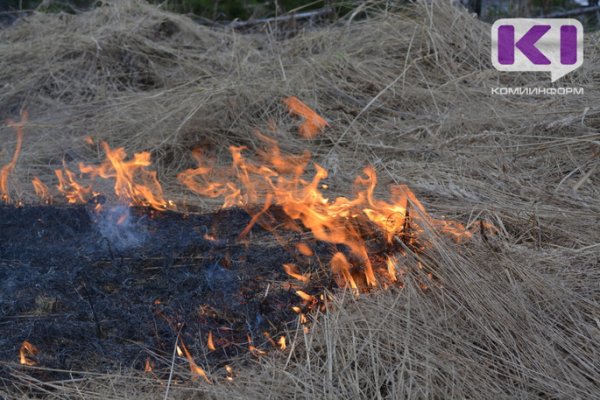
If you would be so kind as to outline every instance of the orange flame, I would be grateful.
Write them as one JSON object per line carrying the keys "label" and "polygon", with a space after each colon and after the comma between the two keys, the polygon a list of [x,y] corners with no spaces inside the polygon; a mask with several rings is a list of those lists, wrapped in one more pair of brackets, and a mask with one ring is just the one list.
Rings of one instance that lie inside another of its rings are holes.
{"label": "orange flame", "polygon": [[150,358],[151,357],[147,357],[145,361],[144,367],[144,371],[147,372],[152,372],[153,370],[152,364]]}
{"label": "orange flame", "polygon": [[331,260],[331,267],[338,286],[343,287],[347,284],[353,289],[357,289],[358,286],[353,277],[351,273],[351,266],[344,254],[340,252],[336,252]]}
{"label": "orange flame", "polygon": [[233,370],[231,366],[229,365],[225,365],[225,369],[227,374],[226,377],[226,378],[228,381],[232,381],[233,379]]}
{"label": "orange flame", "polygon": [[180,341],[181,347],[177,346],[177,352],[179,356],[183,353],[188,361],[192,375],[192,379],[196,379],[201,376],[206,382],[210,384],[211,382],[206,373],[201,367],[197,365],[184,343]]}
{"label": "orange flame", "polygon": [[248,334],[247,336],[248,344],[248,348],[251,353],[256,356],[263,356],[267,354],[267,352],[263,350],[259,349],[253,345],[253,343],[252,339]]}
{"label": "orange flame", "polygon": [[295,293],[301,298],[305,301],[310,303],[312,302],[316,302],[316,298],[313,296],[301,290],[297,290]]}
{"label": "orange flame", "polygon": [[300,135],[309,139],[313,138],[323,129],[328,125],[327,121],[320,116],[313,110],[294,96],[292,96],[283,100],[288,107],[291,113],[300,116],[304,118],[304,122],[300,125],[299,130]]}
{"label": "orange flame", "polygon": [[92,178],[98,176],[104,179],[114,179],[114,192],[121,200],[130,202],[132,204],[148,206],[158,210],[163,210],[169,207],[169,203],[163,199],[162,188],[157,178],[156,172],[145,169],[151,165],[151,156],[149,152],[134,153],[133,159],[126,161],[127,155],[124,148],[111,149],[106,142],[102,142],[101,145],[106,155],[106,159],[98,166],[93,166],[81,164],[79,166],[80,172],[88,175]]}
{"label": "orange flame", "polygon": [[65,197],[70,204],[81,203],[85,203],[87,200],[87,196],[92,192],[92,188],[89,186],[83,186],[78,183],[74,173],[65,166],[61,169],[56,169],[55,172],[59,182],[57,188]]}
{"label": "orange flame", "polygon": [[48,188],[37,176],[33,178],[32,183],[34,190],[36,194],[43,202],[48,203],[51,201],[51,197],[50,197]]}
{"label": "orange flame", "polygon": [[211,331],[209,331],[207,342],[207,347],[212,351],[216,350],[216,348],[214,343],[213,336]]}
{"label": "orange flame", "polygon": [[[225,173],[225,180],[210,180],[216,173],[197,150],[194,154],[199,166],[182,172],[177,176],[180,182],[196,193],[207,197],[223,198],[223,207],[246,206],[253,216],[250,224],[243,233],[247,233],[253,224],[260,223],[261,217],[273,205],[277,205],[293,220],[300,223],[314,235],[315,239],[337,245],[344,245],[349,249],[352,263],[341,253],[335,254],[330,263],[339,286],[347,285],[355,289],[378,286],[378,280],[368,253],[366,240],[370,235],[363,230],[376,228],[389,244],[394,244],[399,239],[405,238],[410,244],[412,237],[423,235],[427,226],[431,226],[458,239],[471,237],[471,233],[460,223],[434,219],[426,211],[423,205],[406,185],[391,186],[391,195],[388,201],[377,198],[375,191],[377,184],[377,175],[373,167],[367,166],[363,171],[364,175],[355,179],[355,196],[351,198],[343,197],[329,199],[321,192],[322,182],[327,176],[327,172],[318,164],[313,164],[314,172],[312,179],[305,179],[304,176],[309,166],[310,155],[307,151],[301,155],[283,155],[276,141],[257,132],[258,137],[267,148],[258,151],[258,161],[249,160],[245,155],[245,147],[230,147],[233,162],[230,170]],[[305,111],[295,98],[287,98],[285,102],[301,112]],[[311,255],[312,251],[306,244],[300,243],[296,247],[301,254]],[[258,213],[252,207],[263,205]],[[290,266],[284,267],[288,273],[293,272]]]}
{"label": "orange flame", "polygon": [[28,113],[24,110],[21,114],[21,121],[17,122],[10,120],[7,121],[7,125],[15,129],[17,141],[13,155],[10,161],[0,169],[0,199],[3,201],[8,203],[10,199],[8,187],[8,177],[13,172],[19,157],[22,146],[24,127],[28,120]]}
{"label": "orange flame", "polygon": [[285,336],[281,336],[278,340],[279,347],[281,350],[285,350],[287,347],[286,341],[286,337]]}
{"label": "orange flame", "polygon": [[299,273],[295,265],[293,264],[283,264],[283,267],[286,273],[294,278],[299,280],[303,282],[308,282],[310,279],[310,277]]}
{"label": "orange flame", "polygon": [[296,246],[297,250],[303,255],[309,257],[313,255],[313,251],[312,250],[307,244],[303,243],[298,243]]}
{"label": "orange flame", "polygon": [[37,348],[32,344],[26,340],[22,344],[19,353],[19,360],[20,364],[29,366],[33,366],[38,363],[28,357],[36,356],[39,352]]}

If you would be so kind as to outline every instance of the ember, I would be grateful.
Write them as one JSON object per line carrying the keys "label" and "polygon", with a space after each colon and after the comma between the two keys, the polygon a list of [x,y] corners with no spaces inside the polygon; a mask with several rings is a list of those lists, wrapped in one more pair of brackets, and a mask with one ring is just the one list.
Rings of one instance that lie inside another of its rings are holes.
{"label": "ember", "polygon": [[38,351],[36,347],[26,340],[22,344],[19,353],[19,360],[20,364],[25,365],[32,366],[38,364],[30,358],[37,355]]}

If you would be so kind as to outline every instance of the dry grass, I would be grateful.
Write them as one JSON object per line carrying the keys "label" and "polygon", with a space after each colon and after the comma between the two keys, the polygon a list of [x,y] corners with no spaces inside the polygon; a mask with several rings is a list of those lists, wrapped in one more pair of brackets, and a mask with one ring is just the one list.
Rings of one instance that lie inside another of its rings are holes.
{"label": "dry grass", "polygon": [[[333,26],[304,32],[286,41],[268,33],[243,34],[200,27],[189,20],[134,1],[117,2],[77,16],[37,14],[0,33],[0,108],[3,117],[16,117],[23,106],[30,114],[23,152],[12,181],[14,196],[31,202],[29,182],[35,174],[51,184],[52,170],[63,162],[93,161],[103,156],[82,139],[86,134],[132,151],[152,150],[169,198],[212,207],[184,191],[174,180],[175,173],[190,165],[189,150],[200,143],[227,162],[227,144],[257,145],[250,131],[265,128],[271,118],[279,122],[278,138],[285,150],[311,149],[317,161],[328,168],[334,193],[347,193],[351,179],[369,162],[377,168],[382,183],[407,183],[436,215],[447,215],[467,223],[479,215],[501,229],[497,239],[456,246],[435,238],[429,256],[444,287],[423,292],[409,283],[404,290],[377,293],[358,298],[340,295],[330,313],[320,316],[311,333],[294,332],[293,349],[237,368],[234,382],[174,384],[169,389],[170,398],[338,398],[511,398],[574,399],[597,398],[600,388],[600,132],[600,59],[597,34],[587,35],[584,67],[559,82],[585,88],[585,96],[500,97],[490,95],[490,86],[549,86],[549,77],[539,74],[496,73],[489,63],[489,27],[441,1],[397,11],[374,12],[365,20],[343,20]],[[166,383],[125,371],[103,376],[92,375],[45,387],[54,398],[164,398]],[[280,98],[294,94],[319,111],[332,125],[320,139],[302,140],[295,133],[297,121],[286,113]],[[9,159],[14,143],[11,129],[1,128],[0,164]],[[14,380],[26,399],[28,388],[42,386],[17,369]],[[185,370],[177,367],[175,377],[187,377]]]}

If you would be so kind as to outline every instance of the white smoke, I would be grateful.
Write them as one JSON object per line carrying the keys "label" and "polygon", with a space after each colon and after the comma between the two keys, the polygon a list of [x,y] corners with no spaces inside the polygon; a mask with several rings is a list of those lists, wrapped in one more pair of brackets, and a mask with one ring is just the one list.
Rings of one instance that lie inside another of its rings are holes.
{"label": "white smoke", "polygon": [[122,205],[115,205],[111,206],[103,205],[100,210],[96,210],[92,211],[92,219],[99,233],[109,242],[112,249],[117,250],[124,250],[137,247],[143,244],[148,237],[148,233],[142,219],[137,218],[131,214],[130,207]]}

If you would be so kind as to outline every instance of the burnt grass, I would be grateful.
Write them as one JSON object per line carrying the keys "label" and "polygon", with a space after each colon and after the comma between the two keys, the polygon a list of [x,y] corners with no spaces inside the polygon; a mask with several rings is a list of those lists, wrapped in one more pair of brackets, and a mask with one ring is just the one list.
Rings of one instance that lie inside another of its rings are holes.
{"label": "burnt grass", "polygon": [[[119,368],[143,369],[148,358],[155,371],[168,370],[177,335],[200,365],[218,366],[249,351],[248,335],[256,347],[268,351],[274,349],[273,343],[264,336],[267,331],[274,340],[298,323],[292,306],[307,307],[295,292],[298,288],[313,294],[335,286],[335,281],[322,267],[339,248],[315,240],[301,230],[272,233],[257,224],[243,239],[240,234],[250,221],[249,215],[242,209],[229,209],[210,214],[159,212],[144,208],[117,208],[118,213],[129,213],[125,224],[118,224],[111,213],[95,213],[93,205],[63,206],[50,205],[17,207],[0,205],[0,362],[0,381],[9,378],[9,370],[19,363],[19,348],[26,339],[40,351],[28,358],[41,367],[60,370],[107,372]],[[283,263],[295,263],[302,272],[313,271],[313,278],[306,284],[289,277],[281,268]],[[316,253],[311,257],[301,256],[294,246],[302,239]],[[58,379],[62,373],[43,369],[34,372],[38,379]],[[264,217],[274,221],[286,221],[283,212],[273,207]],[[212,351],[206,346],[209,332],[213,334],[216,350]]]}

